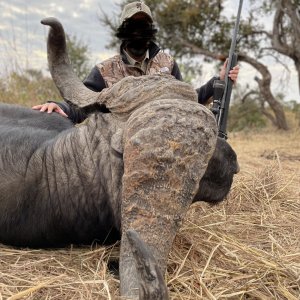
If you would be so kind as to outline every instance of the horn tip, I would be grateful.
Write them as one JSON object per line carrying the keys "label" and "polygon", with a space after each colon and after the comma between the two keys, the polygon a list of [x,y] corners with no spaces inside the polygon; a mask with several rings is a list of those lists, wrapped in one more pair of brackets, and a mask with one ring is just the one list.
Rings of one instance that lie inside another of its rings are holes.
{"label": "horn tip", "polygon": [[41,24],[46,25],[50,25],[51,27],[51,25],[59,23],[60,25],[60,22],[58,21],[59,20],[53,17],[45,17],[47,18],[43,18],[41,21]]}

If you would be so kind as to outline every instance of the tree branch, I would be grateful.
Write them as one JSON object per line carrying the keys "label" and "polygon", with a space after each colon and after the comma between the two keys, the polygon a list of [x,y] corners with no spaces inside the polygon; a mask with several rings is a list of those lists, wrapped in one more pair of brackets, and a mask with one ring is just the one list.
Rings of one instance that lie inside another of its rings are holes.
{"label": "tree branch", "polygon": [[290,47],[282,42],[282,34],[280,31],[280,27],[282,24],[282,22],[284,14],[283,10],[279,7],[278,7],[275,13],[274,19],[273,22],[273,35],[271,41],[273,49],[281,53],[290,57],[294,57],[294,49]]}
{"label": "tree branch", "polygon": [[244,103],[245,103],[246,100],[249,96],[254,95],[259,95],[259,92],[252,90],[251,90],[248,92],[242,97],[241,102]]}
{"label": "tree branch", "polygon": [[181,38],[177,38],[178,42],[182,44],[182,46],[188,49],[194,54],[198,54],[202,55],[215,59],[219,60],[224,61],[226,60],[227,56],[223,54],[219,54],[208,51],[210,50],[203,49],[188,41]]}

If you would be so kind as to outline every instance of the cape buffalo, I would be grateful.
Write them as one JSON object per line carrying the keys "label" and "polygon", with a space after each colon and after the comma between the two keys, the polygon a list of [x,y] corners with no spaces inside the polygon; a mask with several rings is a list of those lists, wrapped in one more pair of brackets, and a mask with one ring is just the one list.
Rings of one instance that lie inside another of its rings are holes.
{"label": "cape buffalo", "polygon": [[112,112],[106,115],[98,112],[90,114],[88,120],[76,127],[69,120],[54,114],[45,114],[20,107],[2,104],[0,110],[0,242],[16,246],[37,247],[55,247],[71,243],[90,243],[95,239],[102,243],[111,243],[121,239],[120,269],[121,295],[134,299],[138,297],[140,285],[141,299],[167,299],[167,291],[162,283],[167,257],[176,233],[191,203],[195,201],[205,201],[216,203],[224,199],[231,186],[233,176],[238,170],[236,154],[225,140],[217,139],[217,127],[214,117],[210,111],[198,103],[195,92],[191,86],[168,77],[158,75],[124,79],[110,88],[98,93],[88,90],[74,74],[69,64],[66,52],[64,31],[60,23],[54,18],[47,18],[42,23],[51,26],[48,41],[48,57],[51,74],[64,99],[89,110],[97,103],[105,106]]}

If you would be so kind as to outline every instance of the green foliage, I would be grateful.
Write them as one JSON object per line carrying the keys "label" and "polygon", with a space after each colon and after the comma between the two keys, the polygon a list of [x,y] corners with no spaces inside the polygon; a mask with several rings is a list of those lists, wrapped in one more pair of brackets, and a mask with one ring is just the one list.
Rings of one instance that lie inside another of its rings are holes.
{"label": "green foliage", "polygon": [[[225,15],[223,11],[227,1],[221,0],[213,0],[209,1],[197,0],[183,0],[179,1],[175,0],[145,0],[144,2],[150,7],[156,23],[159,29],[158,36],[158,42],[162,48],[169,49],[175,57],[183,57],[189,55],[195,55],[192,48],[187,45],[187,43],[207,51],[214,53],[228,53],[231,41],[231,35],[236,16]],[[248,19],[242,21],[240,27],[240,38],[237,47],[243,49],[243,51],[250,51],[258,55],[260,42],[265,40],[264,35],[252,35],[253,31],[257,31],[263,29],[259,22],[259,17],[254,13],[250,13]],[[110,28],[113,33],[116,29],[118,24],[112,24],[111,20],[105,19],[103,23]],[[123,0],[120,5],[120,12],[124,5],[133,1],[127,0]],[[116,37],[112,36],[112,41],[111,45],[117,45]]]}
{"label": "green foliage", "polygon": [[202,66],[198,63],[191,60],[185,60],[183,61],[179,61],[178,64],[183,80],[184,81],[188,83],[192,84],[193,80],[198,77],[202,74]]}
{"label": "green foliage", "polygon": [[233,104],[230,108],[228,123],[228,131],[239,131],[247,129],[259,129],[265,127],[267,123],[265,118],[261,113],[259,105],[254,100],[248,100],[243,103],[239,101]]}
{"label": "green foliage", "polygon": [[55,86],[51,78],[44,76],[41,71],[30,69],[31,70],[26,70],[21,74],[16,72],[12,72],[8,77],[0,81],[0,102],[25,105],[30,106],[43,103],[48,100],[59,100],[60,96],[58,91]]}
{"label": "green foliage", "polygon": [[66,37],[67,43],[68,54],[72,65],[74,70],[78,77],[82,80],[87,76],[90,71],[89,60],[89,51],[88,46],[81,41],[75,36],[71,36],[67,35]]}
{"label": "green foliage", "polygon": [[182,45],[182,40],[192,43],[198,47],[211,51],[215,50],[216,45],[217,45],[228,50],[230,45],[230,28],[232,28],[232,23],[224,18],[221,14],[223,7],[223,1],[219,0],[204,1],[202,0],[180,0],[182,1],[173,0],[161,1],[158,6],[156,0],[148,0],[144,2],[152,9],[152,12],[160,30],[158,36],[159,42],[163,47],[171,50],[175,55],[182,56],[191,52]]}

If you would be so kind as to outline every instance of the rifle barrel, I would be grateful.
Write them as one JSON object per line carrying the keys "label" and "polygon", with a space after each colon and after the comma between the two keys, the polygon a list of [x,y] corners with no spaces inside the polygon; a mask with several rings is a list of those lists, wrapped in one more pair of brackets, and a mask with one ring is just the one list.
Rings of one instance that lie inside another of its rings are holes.
{"label": "rifle barrel", "polygon": [[236,43],[239,26],[242,7],[243,5],[243,0],[240,0],[239,3],[238,11],[234,29],[232,37],[231,45],[225,75],[225,86],[224,93],[222,98],[219,116],[218,121],[219,136],[223,138],[227,139],[227,135],[226,131],[229,107],[231,95],[233,82],[228,76],[231,69],[236,65],[237,61],[237,54],[234,53],[236,47]]}

